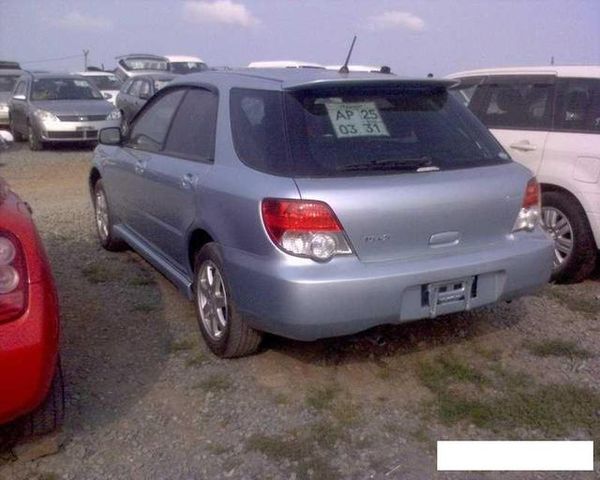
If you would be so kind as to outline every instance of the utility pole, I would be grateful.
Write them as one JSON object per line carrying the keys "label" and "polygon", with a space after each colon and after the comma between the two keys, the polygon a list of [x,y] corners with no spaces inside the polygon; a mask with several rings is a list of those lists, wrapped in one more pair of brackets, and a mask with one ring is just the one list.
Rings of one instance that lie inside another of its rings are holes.
{"label": "utility pole", "polygon": [[88,59],[89,49],[85,49],[83,50],[84,58],[84,71],[87,71],[88,63]]}
{"label": "utility pole", "polygon": [[554,56],[552,56],[550,61],[550,65],[554,65],[555,59],[554,61]]}

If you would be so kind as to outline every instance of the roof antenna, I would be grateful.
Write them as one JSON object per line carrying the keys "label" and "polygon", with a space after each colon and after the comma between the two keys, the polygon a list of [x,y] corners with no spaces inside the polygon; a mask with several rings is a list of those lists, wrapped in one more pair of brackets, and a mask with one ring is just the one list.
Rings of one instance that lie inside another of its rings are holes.
{"label": "roof antenna", "polygon": [[339,70],[339,73],[344,74],[348,74],[349,70],[348,66],[353,49],[357,38],[356,34],[353,38],[349,51],[344,64]]}

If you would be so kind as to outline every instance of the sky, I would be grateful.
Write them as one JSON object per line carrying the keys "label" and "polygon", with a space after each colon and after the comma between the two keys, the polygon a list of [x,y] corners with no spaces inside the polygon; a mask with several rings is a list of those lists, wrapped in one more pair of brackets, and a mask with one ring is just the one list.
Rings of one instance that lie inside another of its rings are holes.
{"label": "sky", "polygon": [[351,64],[390,65],[395,73],[412,76],[423,76],[431,72],[437,76],[474,68],[529,65],[548,65],[552,56],[557,64],[600,64],[600,0],[243,0],[0,0],[0,59],[20,61],[25,68],[59,71],[77,71],[83,68],[83,49],[89,49],[89,64],[113,68],[115,56],[132,52],[199,56],[212,66],[243,66],[254,60],[299,60],[327,64],[343,63],[353,35],[358,37]]}

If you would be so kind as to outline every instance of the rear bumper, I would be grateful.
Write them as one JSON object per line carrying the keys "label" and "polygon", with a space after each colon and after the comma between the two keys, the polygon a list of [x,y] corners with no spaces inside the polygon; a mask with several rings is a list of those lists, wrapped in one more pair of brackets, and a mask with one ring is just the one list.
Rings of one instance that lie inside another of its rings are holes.
{"label": "rear bumper", "polygon": [[104,120],[102,121],[96,121],[74,122],[65,121],[51,122],[39,122],[39,130],[41,135],[41,139],[45,142],[58,142],[96,141],[100,130],[104,128],[115,127],[120,127],[120,120]]}
{"label": "rear bumper", "polygon": [[59,319],[57,298],[52,281],[51,279],[39,283],[31,284],[29,291],[29,307],[23,316],[16,320],[0,325],[0,424],[6,423],[34,410],[45,398],[53,378],[58,353]]}
{"label": "rear bumper", "polygon": [[[540,231],[530,234],[518,234],[486,249],[449,255],[437,255],[422,259],[385,262],[362,263],[355,257],[339,257],[326,264],[288,257],[275,261],[253,256],[239,250],[223,248],[226,272],[238,308],[250,324],[257,329],[300,340],[309,340],[355,333],[377,325],[401,323],[430,316],[429,305],[423,302],[423,287],[432,283],[477,276],[477,294],[471,301],[471,309],[518,297],[536,290],[549,280],[552,267],[553,243]],[[438,315],[462,311],[465,307],[464,302],[453,302],[438,307]]]}

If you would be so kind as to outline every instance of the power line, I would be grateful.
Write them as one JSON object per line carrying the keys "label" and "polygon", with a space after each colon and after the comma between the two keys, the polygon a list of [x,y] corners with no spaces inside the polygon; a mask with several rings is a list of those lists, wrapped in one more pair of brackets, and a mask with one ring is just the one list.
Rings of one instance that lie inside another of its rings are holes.
{"label": "power line", "polygon": [[82,57],[82,54],[77,54],[79,55],[74,55],[63,57],[47,59],[31,61],[25,61],[19,62],[22,64],[38,63],[42,63],[49,62],[66,60],[80,58]]}

